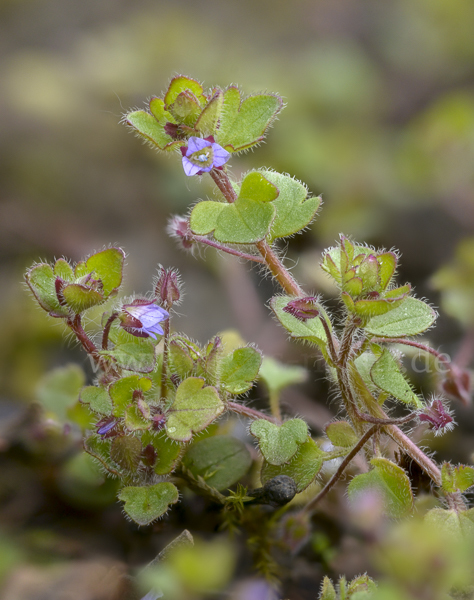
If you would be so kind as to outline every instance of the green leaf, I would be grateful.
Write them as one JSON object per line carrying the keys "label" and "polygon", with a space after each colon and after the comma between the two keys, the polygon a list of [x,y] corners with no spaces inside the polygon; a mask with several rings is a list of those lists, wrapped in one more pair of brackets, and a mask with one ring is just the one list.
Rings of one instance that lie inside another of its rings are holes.
{"label": "green leaf", "polygon": [[354,578],[350,583],[347,590],[348,596],[347,594],[348,599],[355,600],[360,600],[365,599],[369,600],[372,596],[372,592],[375,592],[377,589],[377,584],[366,574],[364,574]]}
{"label": "green leaf", "polygon": [[354,304],[354,312],[363,319],[372,319],[378,316],[382,316],[392,311],[403,304],[406,299],[406,295],[395,298],[384,298],[368,300],[357,300]]}
{"label": "green leaf", "polygon": [[336,421],[326,425],[326,434],[327,436],[334,446],[349,448],[355,445],[360,440],[350,424],[346,421]]}
{"label": "green leaf", "polygon": [[263,419],[258,419],[251,424],[250,433],[258,439],[260,450],[267,462],[273,465],[281,465],[288,462],[295,455],[298,450],[300,445],[306,442],[308,434],[307,424],[301,419],[295,418],[287,421],[281,425],[277,425]]}
{"label": "green leaf", "polygon": [[80,401],[85,404],[88,404],[91,410],[102,415],[111,415],[113,408],[112,401],[107,390],[101,387],[93,386],[85,386],[80,393]]}
{"label": "green leaf", "polygon": [[177,390],[175,400],[170,408],[166,425],[166,429],[168,436],[172,439],[180,441],[189,441],[192,437],[193,433],[198,433],[204,429],[216,418],[224,411],[225,405],[219,397],[216,389],[211,386],[204,387],[204,380],[200,378],[190,377],[180,384]]}
{"label": "green leaf", "polygon": [[400,371],[399,365],[389,350],[384,349],[381,355],[373,365],[370,372],[372,380],[377,387],[390,394],[395,398],[407,404],[411,404],[418,408],[422,408],[423,404],[413,390]]}
{"label": "green leaf", "polygon": [[191,213],[190,224],[191,230],[198,235],[207,235],[213,232],[215,239],[224,243],[253,244],[265,238],[268,233],[271,224],[275,216],[275,208],[272,202],[278,195],[278,189],[258,172],[254,171],[246,175],[242,183],[239,195],[236,201],[232,204],[209,201],[204,201],[197,204]]}
{"label": "green leaf", "polygon": [[248,347],[236,349],[232,354],[227,356],[222,360],[220,368],[220,379],[222,387],[231,394],[242,394],[251,388],[254,381],[257,377],[262,360],[261,354],[255,348]]}
{"label": "green leaf", "polygon": [[440,508],[434,508],[427,512],[424,518],[424,522],[434,529],[441,531],[443,535],[449,540],[454,539],[456,542],[463,539],[472,541],[474,537],[474,508],[465,511],[447,510]]}
{"label": "green leaf", "polygon": [[277,465],[273,465],[266,461],[264,461],[261,472],[261,480],[263,484],[279,475],[286,475],[292,478],[295,482],[297,486],[297,493],[304,491],[314,480],[321,468],[323,464],[325,454],[318,446],[315,441],[308,437],[306,441],[300,445],[298,451],[290,460],[287,464]]}
{"label": "green leaf", "polygon": [[402,304],[388,313],[384,315],[374,317],[363,327],[367,332],[375,336],[391,338],[411,336],[419,334],[429,328],[434,322],[437,316],[435,311],[429,306],[421,300],[409,297],[404,300]]}
{"label": "green leaf", "polygon": [[319,600],[338,600],[337,596],[336,591],[332,582],[326,575],[323,579]]}
{"label": "green leaf", "polygon": [[87,406],[78,401],[73,405],[67,408],[66,413],[67,420],[76,424],[84,431],[93,428],[96,421],[96,415],[92,412],[91,412]]}
{"label": "green leaf", "polygon": [[135,338],[137,339],[134,341],[118,344],[114,347],[113,351],[102,351],[101,354],[106,355],[110,355],[114,357],[118,366],[129,371],[133,371],[141,373],[148,373],[154,370],[156,362],[155,347],[152,341],[148,339]]}
{"label": "green leaf", "polygon": [[[129,125],[135,129],[137,133],[156,146],[161,150],[170,150],[178,146],[182,144],[174,139],[164,132],[163,126],[158,123],[154,116],[143,110],[130,112],[126,116],[126,120]],[[174,118],[169,120],[173,122]]]}
{"label": "green leaf", "polygon": [[250,454],[245,444],[235,437],[224,435],[219,435],[195,442],[190,446],[183,459],[183,463],[195,477],[202,476],[208,485],[220,491],[228,488],[241,479],[248,471],[252,462]]}
{"label": "green leaf", "polygon": [[238,152],[259,143],[263,140],[266,130],[283,107],[283,102],[280,96],[268,94],[260,94],[249,97],[242,101],[239,90],[235,87],[229,87],[224,93],[224,101],[219,128],[216,135],[216,142],[231,152]]}
{"label": "green leaf", "polygon": [[174,103],[180,94],[187,91],[191,92],[201,104],[206,104],[207,99],[203,92],[203,87],[199,82],[191,78],[179,75],[172,79],[164,98],[165,107],[167,107]]}
{"label": "green leaf", "polygon": [[307,378],[307,370],[302,367],[294,365],[287,365],[267,356],[264,356],[261,367],[259,371],[259,380],[263,381],[271,394],[277,394],[288,386],[304,382]]}
{"label": "green leaf", "polygon": [[64,423],[67,419],[67,409],[75,405],[79,397],[79,393],[85,382],[85,375],[83,370],[78,365],[70,364],[65,366],[56,368],[44,375],[39,382],[36,393],[38,400],[46,410],[52,412]]}
{"label": "green leaf", "polygon": [[215,134],[216,129],[220,118],[224,100],[223,91],[218,89],[210,101],[200,115],[195,124],[195,129],[201,132],[204,137]]}
{"label": "green leaf", "polygon": [[82,284],[72,283],[65,286],[62,290],[62,294],[69,308],[71,308],[74,313],[79,313],[104,302],[104,295],[100,292]]}
{"label": "green leaf", "polygon": [[142,392],[146,392],[151,388],[152,384],[151,380],[145,377],[141,377],[138,375],[132,375],[120,379],[116,381],[109,386],[109,393],[113,403],[114,408],[113,411],[114,416],[120,417],[124,415],[126,409],[133,401],[133,392],[137,390]]}
{"label": "green leaf", "polygon": [[[283,327],[289,331],[292,338],[306,340],[318,346],[326,357],[327,355],[327,337],[319,316],[302,322],[292,315],[283,311],[283,309],[294,298],[287,296],[275,296],[270,302],[270,306]],[[324,310],[320,308],[321,314],[325,319],[331,329],[330,323],[325,314]]]}
{"label": "green leaf", "polygon": [[92,273],[93,279],[100,279],[102,283],[104,296],[107,298],[118,290],[122,282],[125,253],[121,248],[112,247],[90,256],[86,261],[86,265],[88,273]]}
{"label": "green leaf", "polygon": [[124,509],[131,519],[140,525],[147,525],[162,516],[168,509],[170,504],[176,503],[180,497],[177,489],[171,482],[161,482],[152,486],[136,487],[127,487],[122,489],[119,495],[119,499],[125,503]]}
{"label": "green leaf", "polygon": [[411,489],[410,482],[404,470],[400,467],[386,458],[379,457],[371,460],[371,463],[374,468],[370,471],[354,477],[350,483],[348,489],[349,498],[353,501],[359,494],[375,491],[379,494],[384,506],[385,511],[388,516],[395,518],[400,518],[412,512],[413,508],[413,495]]}
{"label": "green leaf", "polygon": [[59,303],[56,292],[55,285],[56,276],[54,275],[52,267],[48,264],[44,263],[40,263],[29,269],[25,275],[25,280],[41,307],[54,316],[67,316],[69,313],[67,307],[62,307]]}
{"label": "green leaf", "polygon": [[[150,101],[149,106],[151,113],[162,127],[163,127],[168,123],[176,124],[176,121],[171,113],[165,109],[165,104],[163,99],[157,97],[153,97]],[[169,140],[173,139],[169,136],[167,136]]]}
{"label": "green leaf", "polygon": [[147,431],[142,434],[142,443],[145,448],[150,443],[156,451],[156,461],[153,467],[154,471],[157,475],[164,475],[173,471],[176,467],[180,460],[183,449],[183,446],[177,442],[169,438],[164,431],[157,433],[151,431]]}
{"label": "green leaf", "polygon": [[474,485],[474,468],[466,465],[461,465],[454,467],[449,463],[444,463],[442,467],[442,486],[445,491],[449,493],[458,492],[456,491],[464,492]]}
{"label": "green leaf", "polygon": [[388,252],[377,255],[377,261],[379,264],[379,283],[381,291],[385,290],[390,282],[395,272],[398,260],[396,254],[393,252]]}
{"label": "green leaf", "polygon": [[316,197],[308,198],[308,191],[305,185],[290,176],[267,170],[263,170],[262,175],[277,187],[279,191],[278,197],[273,204],[276,209],[276,216],[271,228],[268,238],[269,243],[278,238],[286,237],[296,233],[308,226],[315,216],[321,204],[321,197]]}
{"label": "green leaf", "polygon": [[139,464],[142,451],[142,444],[138,438],[130,435],[124,435],[115,437],[111,445],[110,458],[122,468],[133,473],[136,472]]}

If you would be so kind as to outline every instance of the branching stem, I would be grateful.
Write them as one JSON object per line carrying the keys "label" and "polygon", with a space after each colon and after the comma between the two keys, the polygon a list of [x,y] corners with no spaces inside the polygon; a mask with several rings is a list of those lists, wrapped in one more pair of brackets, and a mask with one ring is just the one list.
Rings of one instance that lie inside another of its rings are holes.
{"label": "branching stem", "polygon": [[279,423],[279,420],[272,416],[267,415],[255,409],[230,401],[227,404],[228,409],[235,413],[254,419],[264,419],[273,423]]}

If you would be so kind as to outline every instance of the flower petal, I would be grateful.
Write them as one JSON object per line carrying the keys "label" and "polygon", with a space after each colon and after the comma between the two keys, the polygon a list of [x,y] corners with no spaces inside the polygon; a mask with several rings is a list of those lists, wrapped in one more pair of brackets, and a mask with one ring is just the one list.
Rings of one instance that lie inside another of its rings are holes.
{"label": "flower petal", "polygon": [[183,167],[186,175],[188,176],[192,176],[198,174],[198,173],[201,169],[201,167],[193,164],[187,157],[183,157],[182,160]]}
{"label": "flower petal", "polygon": [[194,153],[212,145],[212,142],[196,137],[190,137],[188,141],[188,149],[185,155],[189,156]]}
{"label": "flower petal", "polygon": [[214,154],[214,159],[213,161],[214,167],[219,167],[224,165],[230,158],[231,154],[219,145],[220,144],[215,143],[212,146]]}

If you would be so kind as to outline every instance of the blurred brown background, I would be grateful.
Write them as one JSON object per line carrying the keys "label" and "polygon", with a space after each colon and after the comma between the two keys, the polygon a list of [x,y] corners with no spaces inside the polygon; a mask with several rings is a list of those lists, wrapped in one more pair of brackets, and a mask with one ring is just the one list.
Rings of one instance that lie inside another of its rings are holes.
{"label": "blurred brown background", "polygon": [[[452,257],[458,241],[474,233],[474,3],[464,0],[305,0],[175,1],[73,0],[1,0],[0,5],[0,173],[0,450],[4,467],[0,476],[0,525],[5,531],[5,557],[18,555],[19,564],[37,564],[39,554],[53,562],[58,555],[87,558],[91,548],[130,564],[152,558],[150,535],[144,531],[131,538],[112,495],[103,505],[110,507],[105,516],[57,491],[64,451],[44,447],[44,438],[34,439],[35,418],[28,404],[37,399],[38,383],[49,369],[75,361],[88,368],[76,346],[63,339],[62,327],[37,310],[22,285],[23,271],[36,260],[63,256],[76,260],[111,243],[122,245],[128,254],[125,293],[149,291],[157,263],[180,268],[187,291],[176,326],[202,343],[223,328],[237,327],[246,340],[287,362],[304,362],[301,349],[290,346],[263,306],[273,293],[272,283],[237,262],[206,251],[206,262],[180,252],[164,232],[169,214],[185,213],[191,203],[213,192],[208,182],[185,178],[179,159],[157,155],[119,124],[125,109],[143,106],[146,98],[162,93],[173,74],[186,73],[210,86],[238,83],[245,93],[267,90],[281,93],[288,104],[262,147],[231,160],[234,175],[262,165],[294,175],[306,183],[313,194],[323,194],[324,208],[310,231],[289,241],[288,261],[307,290],[333,293],[317,267],[321,249],[333,244],[340,232],[377,246],[396,247],[402,252],[401,279],[413,282],[417,293],[439,306],[440,298],[428,283],[434,272]],[[455,319],[443,316],[430,338],[448,354],[455,351],[463,332]],[[309,383],[304,392],[308,398],[315,392]],[[80,529],[86,513],[88,528]],[[64,521],[72,509],[80,512]]]}

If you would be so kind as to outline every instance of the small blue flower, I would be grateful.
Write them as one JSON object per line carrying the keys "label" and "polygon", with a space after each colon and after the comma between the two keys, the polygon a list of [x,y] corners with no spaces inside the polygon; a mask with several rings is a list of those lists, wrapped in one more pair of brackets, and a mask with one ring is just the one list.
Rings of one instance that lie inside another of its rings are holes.
{"label": "small blue flower", "polygon": [[188,146],[180,148],[183,155],[182,161],[184,170],[187,176],[200,175],[205,172],[209,172],[214,168],[220,168],[230,159],[230,153],[215,142],[213,137],[210,136],[204,139],[196,137],[190,137],[188,141]]}
{"label": "small blue flower", "polygon": [[156,340],[158,335],[163,335],[163,328],[158,324],[169,318],[169,313],[164,309],[158,306],[152,301],[144,299],[137,299],[129,304],[123,305],[121,314],[120,315],[121,327],[134,336],[146,338],[151,337]]}

